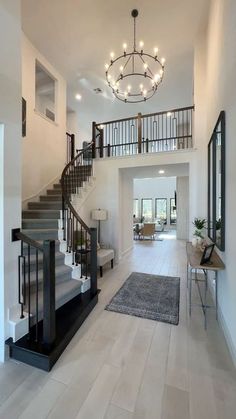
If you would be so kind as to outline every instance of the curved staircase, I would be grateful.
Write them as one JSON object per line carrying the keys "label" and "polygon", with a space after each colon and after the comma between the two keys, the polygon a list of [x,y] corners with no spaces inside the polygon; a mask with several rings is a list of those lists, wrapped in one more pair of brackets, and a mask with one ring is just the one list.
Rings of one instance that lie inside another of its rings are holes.
{"label": "curved staircase", "polygon": [[28,208],[22,212],[22,229],[17,229],[12,232],[13,241],[21,240],[21,252],[18,258],[18,299],[20,311],[17,311],[19,329],[22,337],[13,339],[9,338],[6,342],[10,349],[9,353],[11,357],[42,369],[49,371],[65,348],[75,333],[98,301],[97,282],[97,229],[89,228],[79,216],[73,204],[74,198],[80,196],[84,183],[88,183],[92,175],[92,142],[67,164],[62,173],[60,183],[54,184],[52,188],[47,190],[45,195],[41,195],[38,201],[28,203]]}
{"label": "curved staircase", "polygon": [[[40,200],[37,202],[28,202],[28,210],[22,211],[22,232],[29,237],[40,242],[44,240],[55,240],[55,263],[56,309],[58,308],[79,294],[81,291],[82,280],[72,278],[73,268],[74,267],[65,265],[65,253],[60,251],[61,243],[59,239],[59,235],[62,204],[62,193],[60,183],[53,185],[53,189],[49,189],[45,195],[40,196]],[[39,287],[43,280],[43,274],[42,270],[43,260],[43,256],[39,255],[38,265],[40,269],[38,273],[39,277]],[[34,279],[36,270],[35,255],[33,261],[31,258],[31,270]],[[36,290],[32,289],[31,292],[34,294]],[[39,304],[41,303],[41,298]]]}

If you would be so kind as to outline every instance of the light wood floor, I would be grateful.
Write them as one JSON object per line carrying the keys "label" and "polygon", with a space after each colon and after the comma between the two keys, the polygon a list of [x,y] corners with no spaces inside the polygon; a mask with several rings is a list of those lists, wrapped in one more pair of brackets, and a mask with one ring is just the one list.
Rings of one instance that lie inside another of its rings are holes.
{"label": "light wood floor", "polygon": [[[12,361],[0,366],[0,419],[41,419],[45,418],[58,419],[236,419],[236,374],[219,328],[212,313],[207,332],[204,330],[201,309],[194,309],[191,320],[188,318],[186,299],[186,273],[185,242],[172,240],[167,237],[164,241],[135,242],[133,252],[125,257],[123,261],[112,270],[107,269],[99,283],[102,290],[99,297],[99,303],[71,342],[58,362],[49,374]],[[181,277],[180,326],[173,326],[166,324],[105,311],[104,307],[132,271],[144,272]]]}

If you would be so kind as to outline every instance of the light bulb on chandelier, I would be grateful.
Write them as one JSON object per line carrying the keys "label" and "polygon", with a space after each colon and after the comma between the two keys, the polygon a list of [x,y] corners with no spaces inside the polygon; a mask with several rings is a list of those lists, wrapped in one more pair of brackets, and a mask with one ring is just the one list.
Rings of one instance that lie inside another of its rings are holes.
{"label": "light bulb on chandelier", "polygon": [[164,73],[165,58],[158,59],[158,49],[155,45],[154,49],[153,47],[154,55],[144,52],[144,40],[140,41],[137,49],[136,42],[136,19],[138,15],[138,10],[135,9],[130,13],[134,20],[134,34],[133,49],[130,53],[127,49],[127,42],[123,43],[123,54],[116,57],[114,52],[110,52],[110,64],[105,64],[107,82],[113,93],[116,98],[127,103],[136,103],[146,101],[152,97],[157,91],[157,89],[163,79]]}

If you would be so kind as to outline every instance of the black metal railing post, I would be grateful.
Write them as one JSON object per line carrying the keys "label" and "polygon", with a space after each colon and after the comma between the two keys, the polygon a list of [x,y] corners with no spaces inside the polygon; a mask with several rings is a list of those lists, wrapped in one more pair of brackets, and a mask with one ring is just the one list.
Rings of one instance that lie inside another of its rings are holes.
{"label": "black metal railing post", "polygon": [[99,136],[99,144],[100,154],[100,158],[103,158],[103,154],[104,140],[104,136],[103,129],[100,129]]}
{"label": "black metal railing post", "polygon": [[96,122],[93,122],[92,125],[92,158],[95,158],[96,156]]}
{"label": "black metal railing post", "polygon": [[70,155],[71,161],[75,156],[75,135],[73,134],[71,134],[71,146]]}
{"label": "black metal railing post", "polygon": [[50,348],[55,340],[56,332],[56,327],[55,304],[55,240],[45,240],[43,243],[43,273],[44,277],[43,286],[43,342],[46,347]]}
{"label": "black metal railing post", "polygon": [[142,151],[142,114],[140,113],[138,113],[138,153],[141,153]]}
{"label": "black metal railing post", "polygon": [[97,230],[96,228],[92,228],[90,229],[91,237],[91,245],[90,264],[90,270],[91,286],[90,291],[91,289],[91,295],[93,296],[97,294]]}

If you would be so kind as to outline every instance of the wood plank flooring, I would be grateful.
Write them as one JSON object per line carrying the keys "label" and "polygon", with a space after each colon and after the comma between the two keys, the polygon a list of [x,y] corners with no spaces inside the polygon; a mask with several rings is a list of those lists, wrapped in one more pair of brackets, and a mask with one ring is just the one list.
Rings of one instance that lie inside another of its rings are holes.
{"label": "wood plank flooring", "polygon": [[[213,312],[210,316],[208,330],[204,330],[202,314],[200,308],[194,308],[190,320],[187,311],[185,242],[171,239],[171,235],[166,235],[163,241],[136,241],[132,252],[128,255],[112,270],[108,267],[99,283],[101,290],[98,304],[77,333],[51,372],[46,373],[10,360],[5,364],[0,366],[0,419],[7,419],[162,419],[236,419],[236,373],[222,335]],[[133,271],[181,277],[180,324],[176,326],[106,311],[104,307],[129,275]],[[194,285],[194,299],[199,299]]]}

